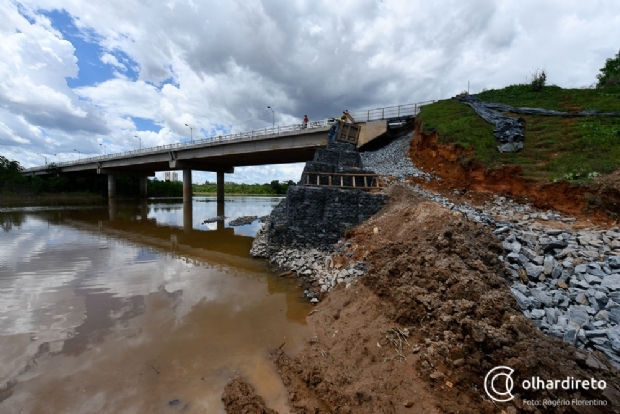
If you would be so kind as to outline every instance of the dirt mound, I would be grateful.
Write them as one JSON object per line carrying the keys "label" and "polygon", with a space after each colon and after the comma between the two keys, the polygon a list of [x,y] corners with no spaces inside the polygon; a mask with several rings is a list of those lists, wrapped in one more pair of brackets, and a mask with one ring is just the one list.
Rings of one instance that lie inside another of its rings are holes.
{"label": "dirt mound", "polygon": [[292,412],[301,414],[320,413],[400,413],[427,414],[440,413],[435,408],[435,398],[424,381],[419,378],[413,364],[416,356],[408,351],[406,362],[388,342],[388,338],[396,339],[398,334],[391,329],[398,326],[385,315],[384,304],[366,287],[359,284],[348,289],[336,288],[317,308],[317,312],[307,318],[316,335],[308,339],[308,345],[297,357],[290,357],[278,351],[271,355],[289,393],[289,402]]}
{"label": "dirt mound", "polygon": [[[383,300],[391,305],[385,308],[389,318],[417,332],[424,338],[417,367],[430,380],[439,384],[434,389],[441,397],[438,401],[440,407],[450,412],[454,402],[462,398],[478,402],[480,406],[460,410],[464,412],[496,411],[495,405],[483,399],[483,378],[489,370],[499,365],[507,365],[515,370],[515,378],[525,379],[534,376],[550,379],[563,379],[567,377],[605,379],[609,386],[604,394],[594,390],[578,393],[523,390],[514,403],[522,409],[521,399],[608,399],[607,409],[620,407],[620,393],[616,387],[620,382],[620,374],[606,362],[604,355],[596,353],[589,357],[558,339],[544,335],[533,323],[522,315],[504,279],[504,266],[496,257],[502,253],[502,248],[489,230],[459,215],[454,215],[436,204],[434,215],[418,214],[414,220],[408,219],[408,214],[426,209],[425,202],[402,209],[398,214],[386,215],[372,223],[373,229],[359,229],[371,241],[375,234],[374,227],[389,228],[396,223],[404,223],[415,231],[395,232],[391,242],[384,243],[369,255],[370,272],[362,281]],[[568,410],[572,407],[560,407],[558,411]],[[594,371],[588,365],[601,367]],[[448,381],[453,387],[444,386]]]}
{"label": "dirt mound", "polygon": [[620,170],[602,177],[587,185],[575,184],[567,182],[549,183],[540,183],[524,179],[520,166],[507,166],[498,170],[489,170],[478,162],[464,163],[463,160],[472,158],[472,150],[453,144],[439,144],[437,133],[427,133],[422,131],[418,123],[411,144],[409,155],[417,167],[427,172],[431,172],[442,179],[438,182],[427,183],[418,179],[420,185],[437,191],[457,189],[480,192],[491,192],[508,196],[522,202],[530,202],[540,209],[551,209],[583,218],[587,216],[598,221],[606,222],[620,219]]}
{"label": "dirt mound", "polygon": [[226,412],[232,414],[279,414],[274,410],[267,408],[262,397],[256,395],[254,389],[239,376],[237,376],[227,384],[221,398],[225,406]]}
{"label": "dirt mound", "polygon": [[[371,267],[358,285],[333,290],[308,320],[315,333],[307,348],[294,358],[278,352],[272,356],[288,389],[291,408],[297,413],[425,413],[430,412],[493,413],[525,411],[544,412],[550,408],[528,406],[523,400],[599,400],[608,405],[595,407],[571,405],[554,407],[554,412],[615,412],[620,409],[620,375],[600,353],[586,354],[556,338],[546,336],[528,319],[521,314],[504,278],[504,265],[496,258],[503,250],[488,229],[438,205],[419,198],[403,187],[394,187],[389,205],[353,232],[349,249],[354,257],[366,257]],[[484,391],[484,379],[489,369],[503,364],[514,369],[516,399],[507,403],[492,403]],[[568,378],[606,380],[607,390],[556,391],[524,390],[520,382],[534,376],[544,379],[562,380]]]}

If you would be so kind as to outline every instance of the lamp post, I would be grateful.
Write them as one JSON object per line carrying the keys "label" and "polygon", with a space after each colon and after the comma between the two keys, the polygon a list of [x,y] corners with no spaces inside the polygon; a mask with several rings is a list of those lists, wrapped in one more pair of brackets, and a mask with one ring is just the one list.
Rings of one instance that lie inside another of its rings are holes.
{"label": "lamp post", "polygon": [[105,156],[107,151],[106,149],[106,145],[100,143],[100,144],[98,145],[103,146],[104,150],[104,154]]}
{"label": "lamp post", "polygon": [[73,151],[78,153],[78,159],[79,161],[81,157],[79,156],[81,155],[80,151],[76,150],[78,149],[73,149],[75,150]]}
{"label": "lamp post", "polygon": [[44,157],[45,161],[45,165],[47,165],[47,157],[45,155],[38,153],[37,154],[39,155],[43,157]]}
{"label": "lamp post", "polygon": [[272,128],[276,127],[275,126],[275,121],[274,123],[275,117],[275,112],[273,108],[271,108],[271,106],[266,107],[272,111]]}
{"label": "lamp post", "polygon": [[190,139],[192,143],[193,141],[193,128],[187,124],[184,125],[187,126],[190,128]]}
{"label": "lamp post", "polygon": [[133,136],[139,139],[139,148],[141,151],[141,137],[140,137],[136,135]]}
{"label": "lamp post", "polygon": [[56,166],[58,163],[58,158],[57,154],[53,154],[54,156],[55,158],[56,156]]}

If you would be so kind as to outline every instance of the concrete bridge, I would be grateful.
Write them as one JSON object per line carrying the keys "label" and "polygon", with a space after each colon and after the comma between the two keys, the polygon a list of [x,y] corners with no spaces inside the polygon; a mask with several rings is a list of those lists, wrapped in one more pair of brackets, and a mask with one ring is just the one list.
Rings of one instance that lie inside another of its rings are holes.
{"label": "concrete bridge", "polygon": [[[234,173],[235,166],[246,166],[305,162],[311,160],[316,149],[327,145],[328,131],[335,119],[325,119],[320,121],[311,122],[306,126],[299,124],[269,128],[209,138],[203,138],[189,141],[107,155],[84,158],[75,161],[24,169],[23,174],[29,176],[63,173],[108,174],[108,198],[116,198],[116,184],[115,175],[132,175],[140,177],[141,198],[147,196],[147,177],[154,176],[156,171],[183,170],[183,192],[185,202],[192,199],[192,170],[217,172],[217,201],[224,201],[224,173]],[[433,101],[351,112],[360,128],[360,143],[365,143],[386,132],[390,122],[398,122],[417,115],[421,106],[435,101]]]}

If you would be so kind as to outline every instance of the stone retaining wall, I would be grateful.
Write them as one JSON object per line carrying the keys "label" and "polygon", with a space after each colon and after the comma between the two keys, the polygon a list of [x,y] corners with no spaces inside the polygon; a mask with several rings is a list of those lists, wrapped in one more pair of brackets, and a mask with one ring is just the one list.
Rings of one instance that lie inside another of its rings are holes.
{"label": "stone retaining wall", "polygon": [[[307,163],[298,186],[289,186],[286,198],[272,211],[270,222],[266,230],[269,250],[276,251],[285,246],[329,246],[335,243],[343,236],[346,229],[356,226],[377,212],[388,201],[384,194],[373,194],[359,190],[345,190],[332,187],[312,187],[304,185],[308,173],[316,172],[331,173],[373,173],[363,169],[361,158],[355,145],[331,140],[325,149],[317,149],[313,161]],[[320,179],[320,184],[327,184],[327,175]],[[343,185],[352,185],[350,176]],[[311,176],[314,183],[317,176]]]}

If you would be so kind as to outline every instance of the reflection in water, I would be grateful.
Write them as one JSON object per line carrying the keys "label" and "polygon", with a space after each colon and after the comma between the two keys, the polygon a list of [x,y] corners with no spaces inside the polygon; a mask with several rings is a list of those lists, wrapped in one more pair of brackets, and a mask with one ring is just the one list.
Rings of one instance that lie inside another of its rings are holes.
{"label": "reflection in water", "polygon": [[[199,224],[207,218],[222,214],[224,206],[205,198],[197,201],[187,210],[179,199],[128,204],[114,200],[107,208],[73,209],[40,209],[0,212],[2,254],[0,260],[0,402],[6,412],[169,412],[169,401],[178,399],[184,412],[224,412],[219,398],[226,382],[236,373],[244,375],[277,411],[287,412],[285,391],[266,356],[268,351],[286,342],[285,350],[296,352],[308,334],[304,323],[310,306],[303,300],[294,281],[270,275],[264,262],[251,259],[248,253],[257,224],[238,228],[227,228],[224,223],[205,226]],[[279,198],[239,198],[228,199],[225,211],[230,220],[245,215],[266,215]]]}
{"label": "reflection in water", "polygon": [[183,227],[185,232],[188,233],[192,231],[193,229],[193,204],[191,200],[189,201],[184,201],[183,206]]}

